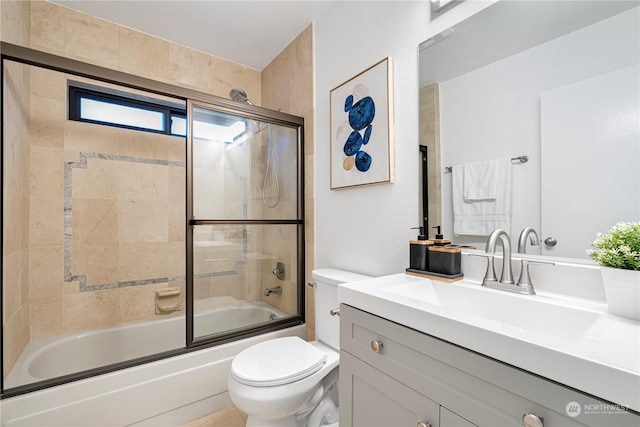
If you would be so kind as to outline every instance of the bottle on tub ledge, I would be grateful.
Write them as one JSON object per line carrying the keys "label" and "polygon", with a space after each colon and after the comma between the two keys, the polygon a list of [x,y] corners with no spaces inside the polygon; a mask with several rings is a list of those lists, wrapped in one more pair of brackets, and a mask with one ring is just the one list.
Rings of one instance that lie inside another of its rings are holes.
{"label": "bottle on tub ledge", "polygon": [[450,239],[445,239],[441,231],[441,226],[432,227],[437,229],[435,239],[429,240],[424,233],[424,228],[420,226],[420,233],[416,240],[410,240],[410,267],[406,269],[407,274],[430,278],[431,279],[449,282],[454,282],[462,279],[463,275],[461,271],[461,256],[462,246],[452,245]]}

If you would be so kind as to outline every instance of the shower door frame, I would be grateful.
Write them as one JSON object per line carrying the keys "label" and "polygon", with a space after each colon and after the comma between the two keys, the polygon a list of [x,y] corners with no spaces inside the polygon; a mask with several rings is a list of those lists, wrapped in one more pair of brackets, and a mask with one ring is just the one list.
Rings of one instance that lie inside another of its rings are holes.
{"label": "shower door frame", "polygon": [[193,234],[195,226],[218,225],[296,225],[297,259],[297,315],[285,317],[279,320],[271,321],[267,327],[263,325],[251,325],[235,331],[200,337],[194,337],[194,298],[187,298],[186,305],[187,339],[187,347],[193,347],[215,343],[231,341],[240,336],[245,337],[251,336],[274,330],[280,329],[299,317],[300,321],[304,321],[304,274],[305,240],[304,233],[305,229],[304,216],[304,141],[303,122],[299,127],[288,121],[256,115],[242,116],[276,125],[285,126],[297,129],[297,158],[298,170],[296,175],[297,183],[296,195],[297,199],[296,219],[198,219],[194,217],[193,179],[193,111],[196,107],[233,115],[237,115],[237,109],[231,108],[197,100],[187,99],[187,119],[189,124],[187,128],[187,209],[186,214],[188,225],[186,236],[187,245],[186,286],[188,295],[194,295],[194,241]]}
{"label": "shower door frame", "polygon": [[[46,380],[41,381],[5,390],[3,366],[4,350],[4,339],[0,341],[0,399],[11,397],[151,362],[239,339],[303,324],[305,320],[305,282],[304,157],[304,118],[266,108],[236,102],[229,99],[99,66],[5,42],[0,42],[0,72],[2,72],[2,83],[0,93],[4,105],[4,61],[7,60],[86,78],[184,101],[188,106],[192,102],[198,103],[216,111],[238,115],[250,119],[296,128],[298,137],[297,148],[298,173],[297,204],[297,218],[294,222],[297,226],[297,314],[274,321],[266,325],[251,327],[225,334],[193,340],[193,298],[192,237],[190,230],[195,225],[201,225],[201,221],[191,222],[192,205],[193,197],[189,192],[192,188],[191,173],[187,172],[186,215],[185,227],[186,233],[186,274],[187,278],[185,323],[187,339],[183,348],[173,350]],[[185,139],[187,150],[187,171],[192,168],[190,153],[189,133]],[[251,224],[282,224],[281,220],[254,220]],[[2,291],[0,293],[0,314],[4,310]],[[0,181],[4,168],[4,160],[0,165]],[[4,119],[4,106],[0,110],[0,120]],[[204,221],[209,225],[217,221]],[[2,132],[0,139],[3,143],[4,136]],[[226,220],[225,225],[235,221]],[[5,219],[0,214],[0,223]],[[1,226],[0,237],[4,238]],[[287,219],[286,225],[293,223]],[[245,224],[247,220],[238,220]],[[188,120],[190,116],[187,110]]]}

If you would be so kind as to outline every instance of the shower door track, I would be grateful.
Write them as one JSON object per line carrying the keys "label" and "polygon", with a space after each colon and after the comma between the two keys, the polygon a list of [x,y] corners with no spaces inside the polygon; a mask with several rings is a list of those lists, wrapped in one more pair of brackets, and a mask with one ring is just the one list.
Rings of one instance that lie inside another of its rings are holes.
{"label": "shower door track", "polygon": [[286,220],[272,219],[264,220],[260,219],[252,220],[243,220],[231,219],[227,220],[223,219],[211,220],[197,219],[193,219],[189,220],[189,226],[206,225],[302,225],[304,220]]}

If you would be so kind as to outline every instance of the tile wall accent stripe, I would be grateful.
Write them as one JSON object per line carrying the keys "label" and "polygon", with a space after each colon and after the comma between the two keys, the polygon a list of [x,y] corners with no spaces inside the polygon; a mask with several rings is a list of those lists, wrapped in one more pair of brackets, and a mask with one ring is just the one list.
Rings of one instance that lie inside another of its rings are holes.
{"label": "tile wall accent stripe", "polygon": [[[87,274],[73,275],[73,224],[72,175],[73,169],[88,169],[88,159],[96,159],[159,165],[164,166],[187,167],[185,162],[163,160],[89,152],[80,152],[78,162],[66,161],[64,167],[64,282],[79,282],[79,291],[84,292],[145,285],[185,281],[187,276],[165,277],[116,282],[104,284],[89,285]],[[243,231],[243,259],[235,261],[233,270],[202,273],[193,276],[197,279],[234,275],[239,273],[239,267],[246,264],[247,244],[247,239],[246,227]]]}

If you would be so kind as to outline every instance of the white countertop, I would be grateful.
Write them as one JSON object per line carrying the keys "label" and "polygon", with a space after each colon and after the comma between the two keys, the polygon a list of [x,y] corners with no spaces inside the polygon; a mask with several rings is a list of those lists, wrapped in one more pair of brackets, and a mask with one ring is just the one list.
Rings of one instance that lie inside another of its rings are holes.
{"label": "white countertop", "polygon": [[636,411],[640,411],[640,323],[610,315],[603,303],[546,292],[531,296],[484,288],[477,283],[464,282],[444,283],[401,273],[338,286],[338,301],[458,345]]}

